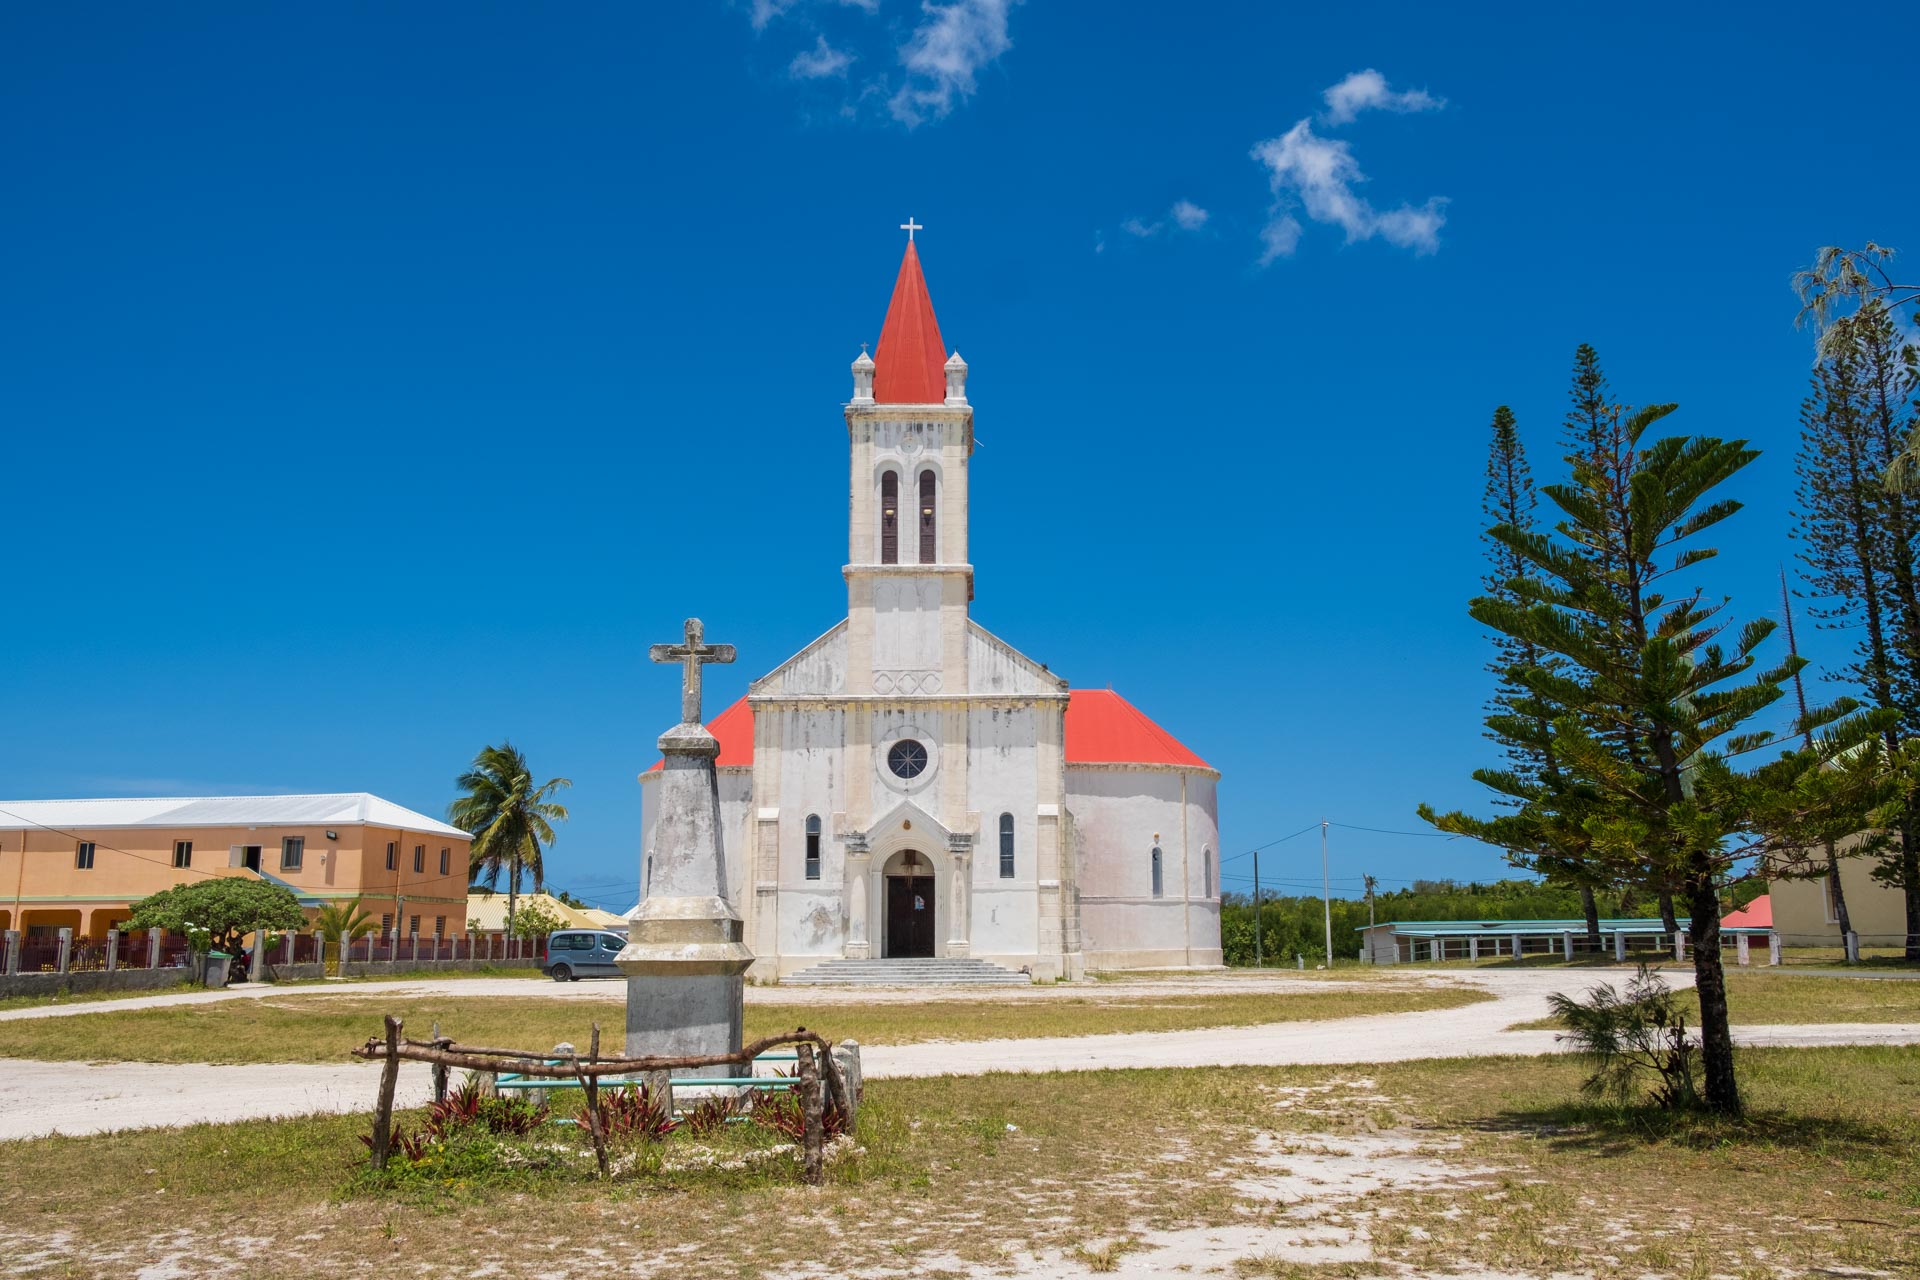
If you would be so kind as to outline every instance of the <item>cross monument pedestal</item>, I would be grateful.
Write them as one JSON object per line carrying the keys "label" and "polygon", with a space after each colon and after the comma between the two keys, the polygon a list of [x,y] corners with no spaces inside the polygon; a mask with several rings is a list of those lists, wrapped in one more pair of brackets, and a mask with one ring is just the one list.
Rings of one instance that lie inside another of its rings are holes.
{"label": "cross monument pedestal", "polygon": [[[703,663],[735,661],[733,645],[704,645],[701,621],[688,619],[683,644],[651,646],[651,660],[683,664],[683,720],[657,740],[664,759],[650,873],[643,867],[645,896],[630,921],[629,941],[616,961],[627,978],[627,1051],[629,1055],[700,1055],[739,1051],[743,1041],[743,975],[754,958],[743,942],[743,920],[730,903],[720,839],[720,812],[715,765],[720,745],[700,722],[701,670]],[[737,1067],[719,1066],[691,1074],[735,1075]]]}

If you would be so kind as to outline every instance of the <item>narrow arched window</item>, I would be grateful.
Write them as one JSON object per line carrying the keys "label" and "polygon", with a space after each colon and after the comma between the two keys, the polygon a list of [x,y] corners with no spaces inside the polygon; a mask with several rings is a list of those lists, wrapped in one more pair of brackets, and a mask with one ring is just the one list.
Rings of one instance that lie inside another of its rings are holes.
{"label": "narrow arched window", "polygon": [[1164,893],[1163,870],[1163,857],[1161,848],[1157,846],[1152,848],[1151,859],[1151,882],[1152,896],[1156,898],[1162,897]]}
{"label": "narrow arched window", "polygon": [[809,880],[818,880],[821,876],[821,820],[818,815],[808,815],[805,824],[805,878]]}
{"label": "narrow arched window", "polygon": [[1203,898],[1210,898],[1214,896],[1213,863],[1213,856],[1210,846],[1203,846]]}
{"label": "narrow arched window", "polygon": [[999,876],[1004,879],[1015,877],[1015,850],[1014,821],[1012,813],[1003,813],[999,820]]}
{"label": "narrow arched window", "polygon": [[898,564],[899,534],[898,507],[899,503],[899,474],[888,470],[881,476],[881,538],[880,559],[882,564]]}
{"label": "narrow arched window", "polygon": [[936,480],[933,470],[921,471],[919,478],[919,564],[932,564],[936,562],[936,536],[935,503]]}

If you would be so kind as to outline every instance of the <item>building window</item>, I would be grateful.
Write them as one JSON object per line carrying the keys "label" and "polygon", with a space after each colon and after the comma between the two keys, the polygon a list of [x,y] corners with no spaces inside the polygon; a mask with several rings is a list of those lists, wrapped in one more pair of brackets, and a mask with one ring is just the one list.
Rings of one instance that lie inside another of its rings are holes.
{"label": "building window", "polygon": [[386,913],[382,915],[381,932],[384,935],[392,934],[395,916],[391,913]]}
{"label": "building window", "polygon": [[76,869],[91,870],[94,866],[96,847],[94,842],[81,842],[77,845],[76,860]]}
{"label": "building window", "polygon": [[284,871],[297,871],[302,869],[304,858],[304,837],[284,837],[282,843],[282,849],[279,868]]}
{"label": "building window", "polygon": [[1151,859],[1151,888],[1152,896],[1156,898],[1162,897],[1164,893],[1163,870],[1163,857],[1161,848],[1157,846],[1152,848]]}
{"label": "building window", "polygon": [[1008,879],[1015,877],[1015,850],[1014,821],[1012,813],[1003,813],[999,820],[999,878]]}
{"label": "building window", "polygon": [[881,476],[881,564],[894,564],[898,563],[898,499],[899,477],[896,472],[888,471]]}
{"label": "building window", "polygon": [[439,875],[444,876],[450,874],[450,850],[447,848],[441,848],[439,855]]}
{"label": "building window", "polygon": [[435,919],[435,925],[434,934],[437,939],[445,936],[445,916],[437,916]]}
{"label": "building window", "polygon": [[413,855],[413,871],[417,874],[424,874],[425,862],[425,845],[416,845]]}
{"label": "building window", "polygon": [[919,563],[932,564],[936,562],[936,537],[935,504],[936,480],[933,470],[921,471],[919,478]]}
{"label": "building window", "polygon": [[414,915],[409,918],[409,937],[417,937],[419,933],[420,916]]}
{"label": "building window", "polygon": [[903,739],[894,743],[889,750],[887,759],[890,770],[903,780],[910,780],[918,776],[926,769],[929,759],[927,749],[920,742],[909,739]]}
{"label": "building window", "polygon": [[818,815],[808,815],[805,822],[805,878],[809,880],[818,880],[821,876],[821,820]]}
{"label": "building window", "polygon": [[386,870],[391,871],[397,870],[397,842],[386,842]]}
{"label": "building window", "polygon": [[1824,919],[1829,924],[1838,924],[1838,917],[1834,902],[1832,875],[1821,877],[1819,881],[1821,888]]}
{"label": "building window", "polygon": [[173,864],[175,869],[187,868],[191,867],[192,841],[176,841],[174,845]]}

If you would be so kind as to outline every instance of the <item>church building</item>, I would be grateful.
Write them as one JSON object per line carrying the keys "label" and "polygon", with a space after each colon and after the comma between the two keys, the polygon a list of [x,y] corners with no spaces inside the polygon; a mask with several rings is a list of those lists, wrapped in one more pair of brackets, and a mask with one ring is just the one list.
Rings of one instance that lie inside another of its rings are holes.
{"label": "church building", "polygon": [[[945,348],[911,233],[876,350],[852,363],[853,397],[845,405],[850,481],[846,618],[760,680],[707,726],[715,737],[728,894],[756,959],[748,977],[769,981],[833,961],[930,957],[975,960],[1044,979],[1106,968],[1221,964],[1216,770],[1111,689],[1078,689],[971,619],[975,572],[968,551],[973,419],[966,362]],[[642,890],[651,873],[659,765],[642,776]]]}

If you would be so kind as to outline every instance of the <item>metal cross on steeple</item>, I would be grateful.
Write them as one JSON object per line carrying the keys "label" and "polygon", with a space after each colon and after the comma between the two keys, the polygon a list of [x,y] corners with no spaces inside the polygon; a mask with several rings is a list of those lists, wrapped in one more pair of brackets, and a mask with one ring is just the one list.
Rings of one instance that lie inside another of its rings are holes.
{"label": "metal cross on steeple", "polygon": [[655,663],[681,663],[683,667],[683,723],[701,724],[701,709],[702,665],[709,663],[731,664],[736,658],[735,646],[728,644],[703,644],[703,625],[698,618],[688,618],[685,623],[685,642],[681,644],[658,644],[650,646],[649,657]]}
{"label": "metal cross on steeple", "polygon": [[915,230],[924,229],[924,224],[917,224],[910,214],[908,223],[904,224],[900,224],[900,229],[908,230],[910,244],[913,240]]}

